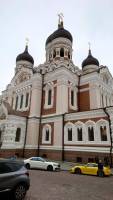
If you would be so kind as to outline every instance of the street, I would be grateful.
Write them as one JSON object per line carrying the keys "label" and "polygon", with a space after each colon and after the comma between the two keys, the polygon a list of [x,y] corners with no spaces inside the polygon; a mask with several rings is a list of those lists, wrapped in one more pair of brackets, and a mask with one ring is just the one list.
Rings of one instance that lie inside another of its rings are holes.
{"label": "street", "polygon": [[31,185],[26,197],[25,200],[109,200],[113,200],[113,176],[107,177],[102,178],[94,176],[80,175],[71,174],[67,171],[56,172],[52,172],[36,170],[31,170],[29,171],[30,173]]}

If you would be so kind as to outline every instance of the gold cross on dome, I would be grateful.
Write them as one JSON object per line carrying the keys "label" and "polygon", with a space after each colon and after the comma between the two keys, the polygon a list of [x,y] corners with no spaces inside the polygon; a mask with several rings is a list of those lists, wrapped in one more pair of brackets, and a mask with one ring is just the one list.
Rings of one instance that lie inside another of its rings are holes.
{"label": "gold cross on dome", "polygon": [[26,46],[28,46],[29,42],[29,38],[27,38],[25,39],[26,43]]}
{"label": "gold cross on dome", "polygon": [[58,15],[59,19],[59,25],[62,21],[63,23],[63,17],[64,17],[63,13],[59,13]]}
{"label": "gold cross on dome", "polygon": [[89,51],[91,48],[91,44],[92,43],[88,42],[89,47]]}

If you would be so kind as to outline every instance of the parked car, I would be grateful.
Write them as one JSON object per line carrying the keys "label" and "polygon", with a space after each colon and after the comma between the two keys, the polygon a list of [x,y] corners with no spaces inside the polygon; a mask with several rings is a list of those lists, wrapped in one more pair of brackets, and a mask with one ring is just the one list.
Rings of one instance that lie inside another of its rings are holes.
{"label": "parked car", "polygon": [[[76,165],[70,169],[70,172],[73,173],[78,174],[82,174],[95,175],[100,176],[98,169],[98,164],[96,163],[88,163],[86,164],[80,164]],[[111,171],[109,166],[104,166],[103,169],[103,176],[107,176],[111,175]]]}
{"label": "parked car", "polygon": [[27,169],[33,168],[42,169],[50,171],[55,171],[60,170],[60,164],[58,163],[49,161],[41,157],[30,157],[32,158],[25,159],[24,162]]}
{"label": "parked car", "polygon": [[23,200],[30,185],[29,173],[25,166],[24,167],[24,162],[15,160],[7,159],[0,159],[0,195],[4,193],[10,192],[9,195],[11,195],[11,199],[18,200]]}

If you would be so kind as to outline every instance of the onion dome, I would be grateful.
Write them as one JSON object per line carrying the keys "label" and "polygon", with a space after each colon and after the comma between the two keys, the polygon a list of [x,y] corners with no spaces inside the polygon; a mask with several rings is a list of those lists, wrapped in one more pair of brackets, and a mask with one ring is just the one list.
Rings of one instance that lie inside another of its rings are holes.
{"label": "onion dome", "polygon": [[24,52],[18,55],[16,59],[16,62],[21,61],[27,61],[33,64],[34,64],[34,60],[32,56],[28,53],[28,45],[26,45]]}
{"label": "onion dome", "polygon": [[92,56],[91,51],[89,48],[89,53],[87,58],[82,62],[82,68],[83,68],[88,65],[94,65],[99,66],[99,61],[95,58]]}
{"label": "onion dome", "polygon": [[63,25],[63,21],[61,21],[58,25],[58,29],[49,36],[46,41],[46,45],[48,45],[48,43],[52,42],[54,39],[62,37],[63,38],[69,39],[72,43],[73,39],[71,33],[65,29],[64,29]]}

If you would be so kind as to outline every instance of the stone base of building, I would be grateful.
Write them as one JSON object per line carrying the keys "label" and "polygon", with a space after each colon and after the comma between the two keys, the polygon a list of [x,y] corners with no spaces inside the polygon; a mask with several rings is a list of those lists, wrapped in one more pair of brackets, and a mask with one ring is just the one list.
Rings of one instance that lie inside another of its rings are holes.
{"label": "stone base of building", "polygon": [[[0,152],[0,157],[8,158],[13,156],[16,155],[17,157],[21,157],[28,158],[34,156],[39,156],[44,157],[48,159],[55,160],[61,160],[73,162],[81,162],[85,163],[90,162],[98,162],[99,158],[100,159],[104,162],[111,162],[111,158],[109,153],[90,152],[86,152],[72,151],[66,151],[62,152],[60,149],[60,151],[54,150],[44,150],[40,149],[38,152],[38,149],[24,149],[26,150],[20,149],[1,149]],[[112,162],[113,160],[113,153],[112,155]],[[113,165],[113,162],[112,163]]]}
{"label": "stone base of building", "polygon": [[6,158],[9,158],[16,155],[18,157],[23,157],[23,149],[0,149],[0,157],[4,158],[2,157]]}

